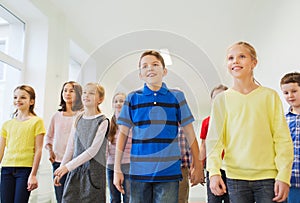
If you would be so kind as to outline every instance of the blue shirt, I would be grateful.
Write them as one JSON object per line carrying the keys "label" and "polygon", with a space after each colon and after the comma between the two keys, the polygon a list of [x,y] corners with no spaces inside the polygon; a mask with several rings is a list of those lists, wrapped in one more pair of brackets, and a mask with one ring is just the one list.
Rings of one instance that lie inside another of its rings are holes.
{"label": "blue shirt", "polygon": [[294,159],[292,168],[291,181],[291,187],[295,187],[300,188],[300,115],[295,114],[290,111],[286,114],[286,118],[290,131],[293,142],[294,148]]}
{"label": "blue shirt", "polygon": [[128,95],[124,104],[117,123],[132,128],[132,145],[131,152],[130,175],[132,180],[144,182],[167,182],[180,180],[182,178],[180,166],[180,151],[178,143],[178,125],[184,126],[194,121],[194,120],[184,95],[182,91],[168,89],[164,82],[158,91],[153,91],[146,86],[146,83],[142,89],[132,92]]}

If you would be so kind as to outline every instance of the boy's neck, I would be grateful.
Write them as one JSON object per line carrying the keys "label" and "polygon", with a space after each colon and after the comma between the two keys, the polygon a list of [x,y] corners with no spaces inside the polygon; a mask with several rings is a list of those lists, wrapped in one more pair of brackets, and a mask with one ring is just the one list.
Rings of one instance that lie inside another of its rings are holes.
{"label": "boy's neck", "polygon": [[160,90],[161,86],[162,88],[162,83],[158,84],[150,84],[146,83],[147,87],[153,91],[157,91]]}
{"label": "boy's neck", "polygon": [[300,107],[291,107],[291,110],[290,111],[295,114],[300,115]]}

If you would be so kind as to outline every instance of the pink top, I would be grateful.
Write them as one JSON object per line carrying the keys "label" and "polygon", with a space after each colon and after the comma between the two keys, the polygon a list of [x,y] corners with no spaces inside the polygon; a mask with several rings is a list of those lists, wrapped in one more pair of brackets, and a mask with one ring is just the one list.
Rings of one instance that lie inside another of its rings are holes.
{"label": "pink top", "polygon": [[[61,166],[66,166],[69,172],[73,170],[84,163],[92,159],[98,152],[99,151],[103,141],[104,140],[108,125],[108,121],[104,120],[99,126],[94,139],[91,146],[89,147],[82,153],[78,156],[72,160],[74,148],[74,137],[76,130],[75,126],[73,124],[70,136],[68,142],[65,154],[61,163]],[[81,116],[85,119],[93,119],[99,116],[104,115],[102,114],[96,114],[98,115],[90,116]]]}
{"label": "pink top", "polygon": [[75,121],[76,116],[64,116],[62,111],[60,112],[56,112],[52,117],[47,133],[45,137],[45,145],[50,144],[53,146],[53,151],[56,157],[55,160],[57,162],[61,162],[63,158],[66,148],[68,140],[71,130],[73,122],[74,119]]}
{"label": "pink top", "polygon": [[[119,130],[117,130],[116,135],[115,135],[113,143],[109,142],[108,141],[107,152],[107,164],[112,165],[110,164],[114,164],[115,158],[116,145],[117,137]],[[121,163],[123,164],[130,163],[130,154],[132,143],[132,134],[131,130],[130,130],[123,154],[123,157]]]}

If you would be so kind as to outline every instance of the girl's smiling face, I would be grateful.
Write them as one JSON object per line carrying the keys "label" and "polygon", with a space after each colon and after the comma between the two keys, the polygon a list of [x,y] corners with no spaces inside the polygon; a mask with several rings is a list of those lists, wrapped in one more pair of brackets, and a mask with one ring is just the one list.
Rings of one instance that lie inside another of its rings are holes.
{"label": "girl's smiling face", "polygon": [[235,45],[229,49],[227,55],[227,68],[229,72],[234,78],[238,78],[240,79],[248,77],[252,77],[253,73],[253,70],[257,63],[257,60],[252,57],[249,50],[245,46],[241,45]]}

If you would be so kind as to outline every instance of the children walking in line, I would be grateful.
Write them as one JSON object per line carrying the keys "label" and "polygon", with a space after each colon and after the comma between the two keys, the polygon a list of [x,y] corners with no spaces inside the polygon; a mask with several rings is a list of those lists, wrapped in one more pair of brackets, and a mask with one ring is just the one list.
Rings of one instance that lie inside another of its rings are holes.
{"label": "children walking in line", "polygon": [[[200,159],[204,161],[204,165],[206,165],[206,140],[208,129],[210,116],[207,116],[202,122],[201,130],[200,135],[201,142],[200,151]],[[228,191],[222,195],[218,196],[213,194],[210,189],[209,172],[207,171],[206,177],[207,193],[208,203],[222,203],[224,200],[224,203],[229,203],[229,198]],[[214,99],[216,95],[228,89],[229,88],[223,85],[220,85],[212,89],[210,96],[212,101]],[[221,176],[224,183],[227,189],[226,182],[226,174],[224,170],[222,168],[221,171]],[[224,150],[222,153],[222,159],[224,155]]]}
{"label": "children walking in line", "polygon": [[[217,95],[213,103],[207,139],[206,141],[207,149],[207,167],[210,177],[210,187],[213,194],[218,195],[223,195],[226,191],[226,187],[220,175],[220,170],[223,166],[226,172],[229,196],[232,203],[262,203],[281,202],[285,200],[288,195],[293,157],[293,145],[287,124],[284,116],[282,104],[278,95],[274,90],[258,85],[255,81],[253,74],[253,70],[256,66],[257,62],[256,51],[251,45],[245,42],[238,42],[231,46],[227,52],[227,68],[233,79],[233,86],[226,91]],[[223,163],[221,155],[223,148],[225,151]]]}
{"label": "children walking in line", "polygon": [[43,139],[45,133],[45,129],[43,121],[41,118],[37,117],[34,111],[35,101],[35,92],[33,88],[27,85],[20,85],[14,91],[13,103],[16,109],[12,119],[4,123],[1,130],[0,143],[0,160],[2,168],[1,169],[1,202],[6,203],[16,202],[21,203],[26,203],[28,202],[31,191],[38,187],[37,172],[39,166],[42,153]]}
{"label": "children walking in line", "polygon": [[132,143],[130,169],[131,191],[131,201],[137,203],[160,203],[158,202],[178,203],[178,188],[179,182],[182,178],[180,166],[181,162],[180,157],[180,151],[178,143],[178,125],[182,126],[190,145],[193,157],[193,161],[190,179],[192,186],[204,182],[203,166],[199,159],[199,150],[192,123],[194,120],[184,95],[182,91],[178,90],[169,89],[162,80],[167,73],[163,58],[158,52],[150,50],[143,53],[140,58],[139,65],[139,77],[146,82],[142,89],[131,92],[127,97],[118,120],[119,128],[119,133],[117,143],[117,151],[115,159],[115,163],[114,184],[120,192],[124,193],[123,183],[124,177],[121,168],[121,160],[122,156],[130,129],[132,129]]}
{"label": "children walking in line", "polygon": [[285,116],[289,127],[294,146],[294,159],[292,169],[292,173],[290,183],[291,184],[287,202],[290,203],[300,203],[300,72],[293,72],[292,73],[288,73],[283,76],[280,82],[281,89],[283,93],[285,99],[290,106],[288,111]]}
{"label": "children walking in line", "polygon": [[109,192],[110,192],[110,203],[121,203],[121,196],[123,196],[123,203],[129,203],[130,197],[130,186],[129,173],[130,161],[131,139],[131,133],[129,136],[126,144],[121,163],[121,168],[124,175],[124,183],[123,181],[125,195],[119,192],[113,183],[114,171],[114,165],[116,149],[116,143],[118,136],[118,127],[117,123],[116,123],[126,98],[126,93],[116,93],[113,98],[112,103],[114,111],[114,115],[112,116],[111,121],[110,130],[108,135],[107,158],[107,168],[106,172]]}
{"label": "children walking in line", "polygon": [[[64,155],[74,119],[79,111],[83,110],[83,106],[81,100],[82,90],[81,86],[77,83],[73,81],[68,82],[64,83],[60,95],[60,109],[52,116],[50,124],[47,132],[45,138],[45,147],[49,152],[49,159],[52,164],[53,168],[53,173],[59,167]],[[64,175],[60,180],[61,186],[54,186],[55,188],[56,199],[58,203],[62,203],[61,202],[66,175]]]}
{"label": "children walking in line", "polygon": [[107,141],[107,135],[109,127],[109,121],[101,112],[98,106],[103,102],[105,93],[103,87],[96,83],[89,83],[83,88],[82,101],[85,110],[78,115],[71,131],[66,151],[60,166],[54,173],[55,177],[54,182],[56,186],[60,186],[60,178],[68,172],[67,178],[65,184],[62,200],[63,203],[84,202],[97,202],[101,203],[106,202],[106,182],[105,173],[106,159],[105,157]]}

